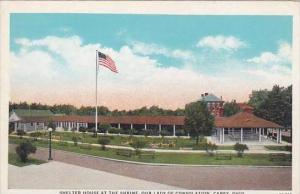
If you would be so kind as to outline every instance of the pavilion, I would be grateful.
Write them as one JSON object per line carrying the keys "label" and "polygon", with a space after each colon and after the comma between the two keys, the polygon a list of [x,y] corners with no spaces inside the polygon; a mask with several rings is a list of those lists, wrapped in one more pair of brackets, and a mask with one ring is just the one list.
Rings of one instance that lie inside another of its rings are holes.
{"label": "pavilion", "polygon": [[243,111],[229,117],[215,117],[215,129],[213,135],[217,139],[219,143],[232,142],[237,142],[256,141],[261,142],[269,138],[273,140],[275,137],[276,143],[282,143],[282,130],[284,127],[277,124],[273,122],[260,118],[251,113]]}

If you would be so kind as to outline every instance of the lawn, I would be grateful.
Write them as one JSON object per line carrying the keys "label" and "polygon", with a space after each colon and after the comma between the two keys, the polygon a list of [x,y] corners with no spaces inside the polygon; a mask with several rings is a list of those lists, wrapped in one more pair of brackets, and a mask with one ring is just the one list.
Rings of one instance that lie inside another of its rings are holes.
{"label": "lawn", "polygon": [[[137,138],[144,140],[146,143],[146,148],[165,149],[170,149],[177,150],[183,148],[197,149],[204,150],[204,146],[201,146],[201,142],[200,141],[200,146],[195,146],[196,141],[194,139],[190,138],[184,138],[176,137],[178,138],[156,137],[152,137],[140,136]],[[93,137],[93,134],[89,133],[83,133],[63,132],[53,132],[53,134],[52,138],[67,141],[72,141],[72,137],[75,136],[79,137],[79,141],[83,143],[97,144],[97,138]],[[132,141],[133,137],[129,136],[107,135],[110,139],[110,145],[125,146],[131,147],[129,146],[130,142]],[[219,151],[220,150],[232,150],[234,146],[218,146]],[[42,132],[40,137],[43,138],[48,138],[48,133],[46,132]],[[206,138],[199,138],[202,139],[202,143],[204,143],[205,139]],[[103,136],[103,133],[102,135],[98,135],[98,137]]]}
{"label": "lawn", "polygon": [[16,153],[9,153],[9,164],[21,167],[33,164],[38,165],[46,162],[46,161],[34,159],[35,158],[29,158],[27,162],[25,162],[25,163],[20,160]]}
{"label": "lawn", "polygon": [[[103,157],[130,161],[134,161],[150,163],[156,163],[179,164],[218,165],[248,165],[271,166],[290,166],[292,162],[282,160],[276,161],[271,161],[269,154],[245,154],[244,157],[238,157],[234,154],[232,155],[232,159],[230,160],[223,159],[217,160],[215,156],[210,156],[204,153],[201,154],[197,153],[155,153],[154,160],[152,157],[146,156],[140,158],[134,155],[130,157],[117,155],[116,150],[112,149],[108,149],[104,151],[97,147],[89,146],[76,146],[62,142],[53,142],[53,148],[55,149],[62,150],[84,154]],[[48,147],[47,141],[40,140],[32,142],[39,147]],[[10,142],[15,144],[19,143],[25,140],[14,137],[10,137]]]}
{"label": "lawn", "polygon": [[285,145],[287,146],[266,146],[264,147],[270,150],[283,151],[291,151],[291,146]]}

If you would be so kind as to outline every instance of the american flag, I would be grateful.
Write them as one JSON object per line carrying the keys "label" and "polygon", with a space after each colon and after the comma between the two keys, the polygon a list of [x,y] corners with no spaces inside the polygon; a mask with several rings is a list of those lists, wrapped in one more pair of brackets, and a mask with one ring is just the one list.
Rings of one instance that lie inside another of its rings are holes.
{"label": "american flag", "polygon": [[107,55],[98,51],[98,65],[101,65],[107,68],[116,73],[118,73],[118,71],[116,67],[115,62]]}

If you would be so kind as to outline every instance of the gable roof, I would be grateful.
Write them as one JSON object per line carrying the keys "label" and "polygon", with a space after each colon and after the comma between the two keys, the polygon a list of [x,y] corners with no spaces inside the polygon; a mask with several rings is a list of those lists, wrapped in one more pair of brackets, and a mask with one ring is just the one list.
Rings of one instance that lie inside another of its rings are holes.
{"label": "gable roof", "polygon": [[49,110],[41,110],[29,109],[31,110],[27,109],[13,109],[12,112],[14,112],[17,116],[22,117],[36,117],[40,116],[42,117],[49,116],[53,116],[54,114]]}
{"label": "gable roof", "polygon": [[201,98],[202,101],[209,102],[223,102],[223,100],[222,100],[213,94],[210,93],[206,95],[203,95]]}
{"label": "gable roof", "polygon": [[229,117],[216,117],[215,122],[215,126],[221,128],[285,128],[273,122],[257,117],[251,113],[245,112],[240,112],[236,114]]}

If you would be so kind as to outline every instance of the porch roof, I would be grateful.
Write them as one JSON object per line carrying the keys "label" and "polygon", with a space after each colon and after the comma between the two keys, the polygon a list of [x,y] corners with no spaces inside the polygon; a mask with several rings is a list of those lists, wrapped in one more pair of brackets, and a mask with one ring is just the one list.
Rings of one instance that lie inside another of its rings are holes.
{"label": "porch roof", "polygon": [[215,126],[219,128],[284,128],[284,127],[273,122],[257,117],[253,114],[246,112],[241,112],[229,117],[217,117],[215,120]]}

